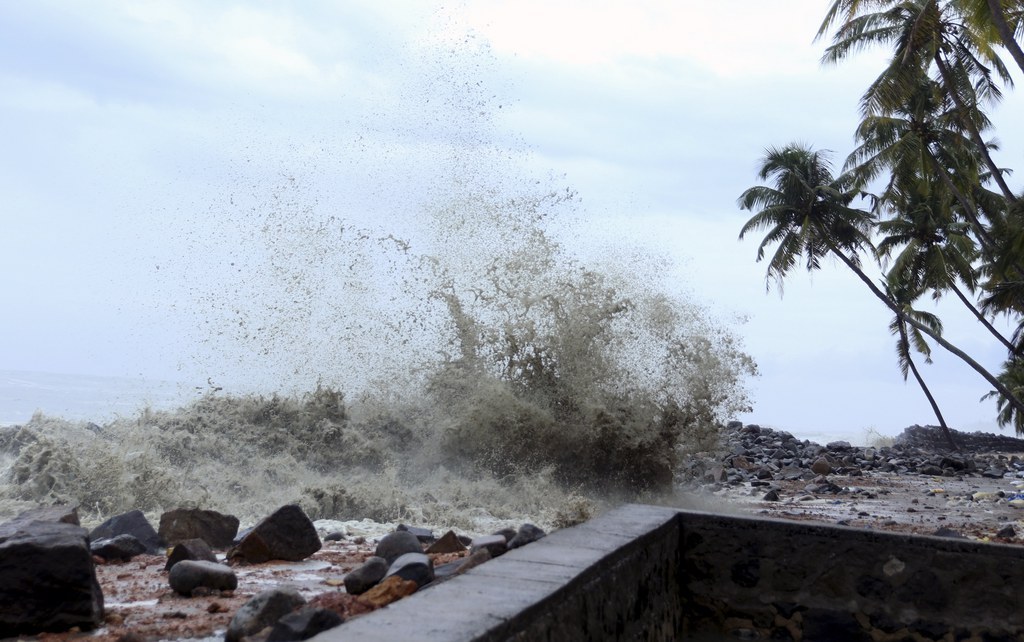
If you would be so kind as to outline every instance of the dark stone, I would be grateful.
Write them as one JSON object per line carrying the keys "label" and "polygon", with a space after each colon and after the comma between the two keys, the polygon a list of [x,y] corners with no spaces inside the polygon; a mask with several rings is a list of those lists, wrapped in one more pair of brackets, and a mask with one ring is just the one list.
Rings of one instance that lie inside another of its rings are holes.
{"label": "dark stone", "polygon": [[214,562],[204,561],[185,560],[176,563],[170,571],[168,579],[171,588],[178,593],[187,596],[191,596],[193,592],[200,587],[215,590],[234,590],[237,586],[237,576],[231,568],[225,565]]}
{"label": "dark stone", "polygon": [[492,534],[495,535],[500,535],[505,538],[506,544],[512,540],[516,536],[517,532],[515,529],[509,528],[504,528]]}
{"label": "dark stone", "polygon": [[27,510],[21,513],[12,521],[25,522],[35,521],[46,522],[55,522],[71,524],[76,526],[80,526],[80,522],[77,509],[77,506],[44,506]]}
{"label": "dark stone", "polygon": [[323,541],[343,541],[346,539],[345,534],[339,531],[334,531],[324,536]]}
{"label": "dark stone", "polygon": [[427,529],[403,524],[399,524],[396,529],[398,531],[403,531],[411,533],[423,544],[430,544],[436,541],[436,538],[431,530]]}
{"label": "dark stone", "polygon": [[457,574],[461,574],[492,559],[492,556],[488,549],[483,548],[473,552],[468,556],[459,562],[459,565],[455,573]]}
{"label": "dark stone", "polygon": [[96,540],[90,543],[90,550],[92,554],[107,560],[114,560],[127,561],[136,556],[146,552],[146,548],[135,536],[124,534],[115,537]]}
{"label": "dark stone", "polygon": [[161,539],[140,510],[134,510],[110,518],[94,529],[89,534],[89,539],[93,541],[101,539],[108,539],[125,534],[134,536],[145,548],[147,554],[158,554],[162,546]]}
{"label": "dark stone", "polygon": [[429,554],[436,554],[455,553],[464,551],[468,548],[453,531],[449,530],[439,539],[428,547],[425,551]]}
{"label": "dark stone", "polygon": [[996,536],[1000,538],[1009,539],[1016,537],[1016,532],[1012,524],[1008,524],[1003,527],[997,532]]}
{"label": "dark stone", "polygon": [[159,534],[168,546],[172,546],[181,541],[197,539],[203,539],[211,548],[221,549],[230,547],[238,531],[239,521],[236,517],[210,510],[190,509],[181,508],[163,513],[160,518],[159,527]]}
{"label": "dark stone", "polygon": [[0,633],[3,637],[35,634],[48,631],[66,631],[74,626],[89,631],[103,622],[103,596],[95,575],[95,570],[86,531],[79,526],[61,522],[25,520],[17,519],[0,526]]}
{"label": "dark stone", "polygon": [[365,563],[347,574],[344,579],[346,590],[350,595],[360,595],[379,583],[388,573],[389,563],[382,557],[375,556],[367,559]]}
{"label": "dark stone", "polygon": [[502,535],[499,534],[495,535],[474,538],[470,548],[471,554],[479,550],[483,549],[487,550],[492,558],[497,557],[507,552],[508,548],[507,539]]}
{"label": "dark stone", "polygon": [[772,489],[766,493],[763,497],[763,501],[770,501],[774,502],[780,500],[780,496],[778,490]]}
{"label": "dark stone", "polygon": [[963,534],[955,530],[951,529],[947,527],[939,527],[933,534],[934,536],[941,537],[960,539],[968,539]]}
{"label": "dark stone", "polygon": [[517,548],[536,541],[546,536],[546,532],[534,525],[529,523],[523,523],[520,527],[517,533],[508,543],[508,550]]}
{"label": "dark stone", "polygon": [[228,626],[225,636],[226,642],[237,642],[243,638],[254,635],[276,623],[279,619],[305,604],[305,600],[295,588],[289,587],[279,587],[261,592],[249,600],[236,612]]}
{"label": "dark stone", "polygon": [[299,506],[292,504],[284,506],[262,520],[235,546],[228,551],[229,559],[255,563],[260,563],[272,560],[301,561],[321,549],[322,544],[314,526]]}
{"label": "dark stone", "polygon": [[216,555],[205,541],[201,539],[191,539],[180,542],[173,546],[165,566],[165,570],[169,570],[179,562],[188,560],[195,561],[203,561],[218,562]]}
{"label": "dark stone", "polygon": [[333,611],[321,608],[305,609],[298,612],[285,615],[274,626],[265,642],[284,642],[306,640],[322,632],[341,625],[344,621],[342,617]]}
{"label": "dark stone", "polygon": [[802,627],[803,639],[808,640],[842,640],[852,642],[869,642],[872,638],[869,632],[865,631],[852,612],[817,609],[808,609],[802,613],[803,623]]}
{"label": "dark stone", "polygon": [[433,562],[427,554],[413,552],[402,555],[393,562],[387,572],[386,577],[397,575],[405,580],[411,580],[417,582],[417,587],[421,587],[434,580]]}
{"label": "dark stone", "polygon": [[935,465],[927,464],[922,466],[918,469],[918,473],[923,475],[932,476],[941,476],[945,473],[942,468]]}
{"label": "dark stone", "polygon": [[375,550],[375,555],[385,559],[389,565],[402,555],[407,553],[414,552],[419,553],[423,552],[423,548],[417,537],[408,531],[396,531],[385,536],[380,540]]}

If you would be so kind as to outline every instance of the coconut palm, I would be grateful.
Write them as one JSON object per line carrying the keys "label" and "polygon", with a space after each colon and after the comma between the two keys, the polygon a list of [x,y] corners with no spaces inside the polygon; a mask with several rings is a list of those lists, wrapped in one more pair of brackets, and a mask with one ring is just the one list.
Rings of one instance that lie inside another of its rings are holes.
{"label": "coconut palm", "polygon": [[758,176],[773,182],[775,186],[752,186],[740,196],[738,203],[742,209],[758,211],[741,229],[740,239],[753,230],[768,230],[758,249],[757,260],[763,260],[768,245],[778,244],[768,266],[766,283],[769,287],[774,281],[781,289],[782,281],[803,259],[809,271],[819,269],[822,259],[830,254],[842,262],[898,317],[962,360],[982,376],[1016,409],[1024,414],[1024,404],[1001,382],[962,350],[945,340],[942,335],[905,312],[902,307],[875,284],[861,269],[860,253],[873,250],[869,235],[873,221],[872,214],[849,206],[858,193],[857,185],[849,174],[834,177],[826,154],[798,144],[791,144],[785,147],[767,149]]}
{"label": "coconut palm", "polygon": [[[917,328],[908,326],[903,316],[895,315],[889,325],[890,332],[897,336],[896,352],[901,373],[906,382],[908,373],[912,373],[919,386],[925,395],[935,415],[941,429],[951,449],[959,450],[945,421],[937,402],[926,384],[911,355],[912,349],[923,355],[926,363],[931,363],[931,349],[923,335]],[[907,316],[912,316],[941,335],[942,329],[941,321],[933,314],[912,309],[911,304],[921,294],[908,287],[898,286],[887,289],[889,294],[903,309]]]}
{"label": "coconut palm", "polygon": [[934,0],[835,0],[818,32],[818,38],[827,33],[834,23],[840,23],[822,59],[826,63],[836,63],[859,50],[875,45],[891,45],[893,53],[888,65],[868,89],[861,101],[863,115],[886,115],[899,108],[915,90],[922,74],[934,74],[946,96],[952,101],[959,124],[969,135],[989,171],[990,176],[1008,201],[1016,200],[989,152],[989,145],[982,137],[985,119],[981,104],[998,102],[1002,95],[1001,86],[1012,86],[1012,78],[995,50],[990,29],[980,28],[977,22],[965,18],[959,3]]}

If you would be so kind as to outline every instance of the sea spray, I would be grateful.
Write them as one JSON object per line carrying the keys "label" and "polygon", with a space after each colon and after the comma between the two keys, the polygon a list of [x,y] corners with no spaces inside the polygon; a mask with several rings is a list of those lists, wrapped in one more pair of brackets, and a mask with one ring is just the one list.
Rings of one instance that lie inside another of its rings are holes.
{"label": "sea spray", "polygon": [[[731,328],[664,279],[666,258],[641,252],[626,262],[587,259],[570,244],[585,229],[587,214],[574,191],[529,169],[537,160],[515,144],[495,143],[494,112],[503,104],[482,72],[480,42],[469,37],[431,49],[407,86],[383,98],[389,109],[349,130],[293,145],[294,158],[275,171],[239,172],[238,184],[205,210],[185,212],[166,232],[186,250],[159,270],[169,292],[185,292],[200,348],[181,357],[182,376],[211,382],[209,393],[177,410],[146,410],[98,426],[41,416],[0,433],[0,510],[10,511],[33,502],[79,504],[87,523],[134,507],[152,513],[189,504],[233,513],[250,524],[283,503],[298,502],[312,517],[415,522],[473,530],[503,519],[560,527],[585,518],[607,501],[650,499],[672,492],[690,454],[715,448],[720,424],[748,408],[745,380],[757,371]],[[414,177],[391,167],[389,157],[419,168]]]}

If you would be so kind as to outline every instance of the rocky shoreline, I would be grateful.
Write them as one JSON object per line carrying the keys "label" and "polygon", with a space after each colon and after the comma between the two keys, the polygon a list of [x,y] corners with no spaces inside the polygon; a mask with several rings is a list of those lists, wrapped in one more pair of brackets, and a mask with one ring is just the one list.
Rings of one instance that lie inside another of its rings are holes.
{"label": "rocky shoreline", "polygon": [[[53,641],[86,639],[97,642],[139,642],[152,639],[292,640],[371,611],[544,535],[530,524],[475,539],[449,531],[442,536],[407,525],[391,532],[360,530],[358,523],[311,522],[297,506],[285,506],[237,536],[238,520],[209,511],[181,510],[166,512],[155,530],[137,510],[111,519],[89,533],[77,526],[77,513],[62,506],[38,509],[0,526],[0,596],[23,607],[18,614],[9,609],[0,624],[0,637],[35,635],[35,639]],[[950,451],[936,427],[909,427],[892,445],[855,446],[839,441],[820,445],[771,428],[733,423],[724,430],[722,455],[692,463],[686,492],[675,497],[676,505],[920,534],[1024,545],[1024,440],[996,435],[954,433],[960,451]],[[77,567],[80,621],[70,622],[66,614],[25,624],[46,608],[23,598],[44,562],[56,568],[42,575],[55,576]]]}

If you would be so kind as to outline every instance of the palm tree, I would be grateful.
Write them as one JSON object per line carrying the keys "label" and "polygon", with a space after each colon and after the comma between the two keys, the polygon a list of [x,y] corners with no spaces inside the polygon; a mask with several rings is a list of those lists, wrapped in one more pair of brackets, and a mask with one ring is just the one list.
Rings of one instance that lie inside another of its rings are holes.
{"label": "palm tree", "polygon": [[885,115],[897,109],[915,89],[921,75],[934,73],[944,91],[955,107],[959,125],[970,136],[989,171],[990,178],[996,182],[1007,201],[1014,201],[1015,197],[989,153],[989,146],[982,137],[987,121],[980,104],[997,102],[1002,96],[1000,85],[1012,86],[1012,78],[994,48],[990,30],[980,29],[977,22],[964,18],[959,3],[934,0],[835,0],[819,30],[818,37],[824,36],[835,22],[841,22],[822,59],[826,63],[837,63],[856,51],[875,45],[892,45],[893,53],[888,66],[871,85],[861,101],[863,115]]}
{"label": "palm tree", "polygon": [[[897,336],[896,348],[899,367],[905,382],[908,377],[908,372],[912,372],[919,386],[925,395],[936,417],[940,427],[951,449],[959,450],[945,421],[937,402],[926,384],[911,355],[911,348],[924,355],[926,363],[931,363],[931,349],[921,332],[913,327],[909,327],[904,318],[896,314],[889,326],[890,332]],[[890,288],[888,290],[891,297],[902,306],[908,316],[912,315],[920,322],[930,327],[937,333],[942,334],[942,324],[936,315],[912,309],[911,304],[921,292],[911,295],[912,289],[905,287]]]}
{"label": "palm tree", "polygon": [[873,249],[869,235],[873,221],[872,214],[849,206],[858,193],[854,179],[847,173],[834,178],[826,154],[798,144],[791,144],[785,147],[767,149],[759,173],[761,180],[771,180],[775,187],[761,186],[751,187],[740,196],[738,203],[741,209],[758,211],[742,228],[739,238],[754,230],[768,230],[759,247],[756,260],[763,260],[768,245],[779,244],[768,265],[766,283],[769,288],[773,281],[781,288],[783,278],[804,259],[808,271],[819,269],[822,258],[831,254],[851,269],[876,297],[898,317],[962,360],[990,383],[1017,410],[1024,414],[1024,404],[1001,382],[967,354],[943,338],[941,334],[906,313],[900,305],[880,289],[861,269],[860,252]]}

